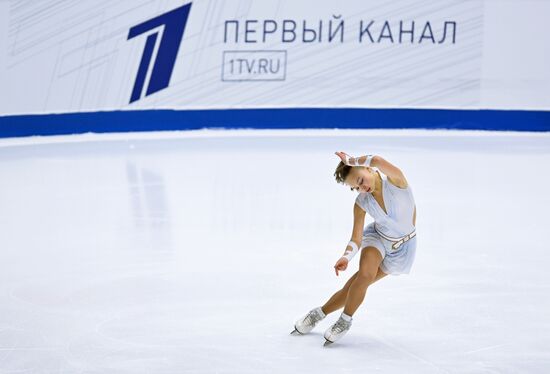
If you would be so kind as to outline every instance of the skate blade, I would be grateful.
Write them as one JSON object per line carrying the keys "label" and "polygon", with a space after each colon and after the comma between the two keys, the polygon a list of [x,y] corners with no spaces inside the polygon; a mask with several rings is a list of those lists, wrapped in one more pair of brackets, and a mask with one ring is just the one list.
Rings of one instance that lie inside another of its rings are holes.
{"label": "skate blade", "polygon": [[304,335],[302,334],[296,329],[295,329],[289,334],[292,335]]}
{"label": "skate blade", "polygon": [[326,340],[324,344],[324,347],[329,346],[332,344],[333,344],[333,342],[327,339]]}

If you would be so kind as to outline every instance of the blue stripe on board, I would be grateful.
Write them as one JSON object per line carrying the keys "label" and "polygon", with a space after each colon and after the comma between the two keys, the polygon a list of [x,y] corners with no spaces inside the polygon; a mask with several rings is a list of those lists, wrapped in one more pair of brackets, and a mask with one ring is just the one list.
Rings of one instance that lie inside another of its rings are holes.
{"label": "blue stripe on board", "polygon": [[234,109],[212,110],[145,110],[32,115],[6,116],[0,117],[0,137],[14,137],[36,135],[76,134],[90,132],[102,133],[109,132],[180,130],[189,130],[207,128],[224,128],[235,129],[242,128],[265,129],[302,129],[306,128],[323,129],[330,128],[353,129],[381,129],[394,128],[485,130],[516,131],[550,131],[550,111],[484,110],[399,109],[368,109],[340,108],[328,109],[314,108],[294,109]]}

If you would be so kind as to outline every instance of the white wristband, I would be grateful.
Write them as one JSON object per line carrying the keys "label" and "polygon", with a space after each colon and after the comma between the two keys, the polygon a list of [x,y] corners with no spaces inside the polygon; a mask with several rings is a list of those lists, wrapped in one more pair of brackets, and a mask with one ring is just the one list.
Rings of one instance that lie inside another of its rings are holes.
{"label": "white wristband", "polygon": [[[365,162],[362,163],[358,161],[363,156],[356,158],[348,157],[346,154],[346,164],[350,166],[361,166],[370,167],[372,160],[374,156],[372,155],[366,155]],[[353,160],[353,161],[350,160],[354,159]]]}
{"label": "white wristband", "polygon": [[366,157],[365,164],[364,162],[363,166],[368,166],[370,167],[372,159],[373,159],[373,155],[367,155]]}
{"label": "white wristband", "polygon": [[349,263],[351,260],[356,254],[359,250],[359,249],[356,243],[352,241],[350,241],[347,246],[353,248],[350,250],[347,249],[342,257],[346,258],[348,261]]}

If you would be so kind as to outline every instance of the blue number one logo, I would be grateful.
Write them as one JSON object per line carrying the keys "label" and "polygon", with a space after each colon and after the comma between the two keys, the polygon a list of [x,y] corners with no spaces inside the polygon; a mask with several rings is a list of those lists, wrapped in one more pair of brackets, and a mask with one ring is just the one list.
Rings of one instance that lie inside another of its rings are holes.
{"label": "blue number one logo", "polygon": [[[161,90],[168,86],[187,21],[191,6],[191,3],[185,5],[168,12],[132,27],[129,31],[128,40],[133,38],[146,32],[164,26],[162,35],[145,95],[146,96]],[[147,37],[143,53],[130,99],[130,103],[140,99],[153,53],[156,43],[159,30],[151,34]]]}

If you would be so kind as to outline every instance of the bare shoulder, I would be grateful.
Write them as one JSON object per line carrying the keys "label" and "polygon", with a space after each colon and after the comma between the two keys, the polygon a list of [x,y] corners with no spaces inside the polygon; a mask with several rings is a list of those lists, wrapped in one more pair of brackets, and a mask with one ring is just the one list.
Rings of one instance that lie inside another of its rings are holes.
{"label": "bare shoulder", "polygon": [[383,158],[383,157],[375,155],[371,162],[371,166],[376,168],[386,175],[389,182],[393,185],[399,188],[404,189],[408,188],[408,184],[403,172],[399,168]]}

